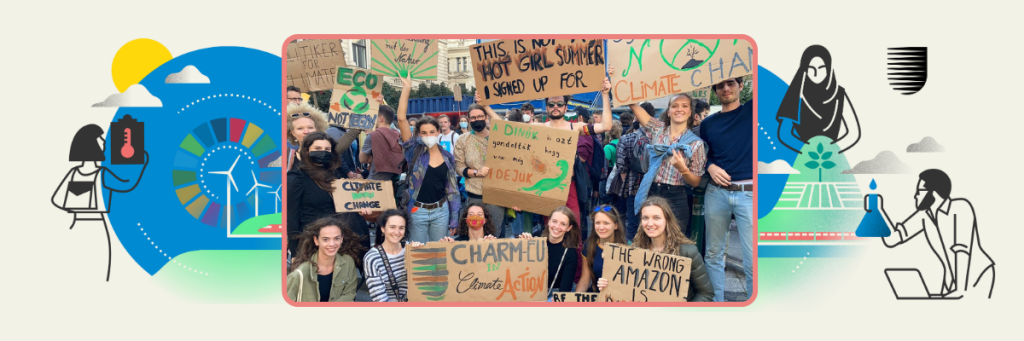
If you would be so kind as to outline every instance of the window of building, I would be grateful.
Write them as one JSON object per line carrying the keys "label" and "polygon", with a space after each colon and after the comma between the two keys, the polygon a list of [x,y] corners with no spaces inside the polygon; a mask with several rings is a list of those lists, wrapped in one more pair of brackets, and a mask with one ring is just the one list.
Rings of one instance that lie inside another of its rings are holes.
{"label": "window of building", "polygon": [[355,40],[352,44],[355,64],[360,68],[367,69],[366,43],[366,39],[361,39],[359,40]]}

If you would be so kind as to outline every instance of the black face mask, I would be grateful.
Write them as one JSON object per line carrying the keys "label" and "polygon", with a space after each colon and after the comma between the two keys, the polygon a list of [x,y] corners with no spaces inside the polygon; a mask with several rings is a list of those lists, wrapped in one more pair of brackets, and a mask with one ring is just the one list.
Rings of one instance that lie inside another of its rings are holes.
{"label": "black face mask", "polygon": [[476,121],[470,122],[470,125],[474,131],[479,132],[483,131],[486,127],[486,121],[483,120],[480,120]]}
{"label": "black face mask", "polygon": [[322,166],[322,167],[326,167],[330,165],[333,160],[334,155],[328,151],[313,151],[309,153],[311,161]]}

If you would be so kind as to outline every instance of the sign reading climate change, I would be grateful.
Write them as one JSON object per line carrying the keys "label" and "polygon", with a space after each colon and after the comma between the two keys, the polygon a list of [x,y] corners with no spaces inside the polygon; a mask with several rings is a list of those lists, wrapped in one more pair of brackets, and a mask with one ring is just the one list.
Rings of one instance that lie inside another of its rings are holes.
{"label": "sign reading climate change", "polygon": [[343,50],[338,39],[316,39],[292,42],[287,47],[287,85],[299,87],[302,92],[329,90],[334,86],[338,67],[346,66]]}
{"label": "sign reading climate change", "polygon": [[481,100],[481,104],[485,105],[538,99],[553,96],[574,94],[597,91],[601,89],[605,75],[604,44],[602,40],[584,39],[507,39],[487,42],[470,46],[470,53],[474,70],[474,76]]}
{"label": "sign reading climate change", "polygon": [[336,208],[336,212],[358,212],[364,208],[374,211],[381,211],[392,208],[396,208],[395,198],[391,181],[355,180],[357,179],[338,179],[333,182],[334,189],[333,196]]}
{"label": "sign reading climate change", "polygon": [[601,301],[612,302],[624,301],[629,302],[686,302],[688,293],[692,259],[613,243],[607,245],[603,254],[604,258],[603,274],[608,280],[608,284],[600,293]]}
{"label": "sign reading climate change", "polygon": [[608,41],[608,54],[609,64],[615,67],[615,71],[610,77],[614,106],[637,103],[702,88],[709,87],[726,79],[739,77],[751,74],[756,67],[753,63],[754,51],[749,41],[741,39],[668,39],[664,40],[617,39]]}
{"label": "sign reading climate change", "polygon": [[365,70],[345,67],[338,67],[337,72],[336,84],[332,92],[329,108],[328,120],[330,124],[336,124],[346,128],[356,128],[371,131],[375,128],[377,115],[380,104],[376,99],[381,93],[383,85],[383,77]]}
{"label": "sign reading climate change", "polygon": [[459,242],[431,242],[420,247],[406,248],[405,267],[408,272],[408,297],[410,302],[491,302],[546,301],[548,273],[547,244],[546,238],[528,239],[501,239]]}
{"label": "sign reading climate change", "polygon": [[548,216],[555,208],[565,205],[569,192],[569,187],[573,174],[573,162],[575,158],[579,133],[575,131],[551,128],[544,126],[500,120],[492,123],[486,155],[486,164],[490,170],[483,182],[483,202],[503,207],[517,207],[522,210]]}

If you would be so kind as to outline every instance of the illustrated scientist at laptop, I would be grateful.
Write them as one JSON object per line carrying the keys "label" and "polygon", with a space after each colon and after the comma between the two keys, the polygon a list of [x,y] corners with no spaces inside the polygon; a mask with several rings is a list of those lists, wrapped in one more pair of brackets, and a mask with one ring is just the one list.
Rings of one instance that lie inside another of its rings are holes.
{"label": "illustrated scientist at laptop", "polygon": [[[965,295],[991,297],[995,279],[994,261],[981,247],[978,228],[974,210],[970,202],[966,199],[950,197],[951,181],[947,174],[937,169],[929,169],[920,174],[915,197],[917,211],[901,223],[894,224],[892,235],[881,238],[887,247],[894,248],[923,234],[943,267],[943,284],[940,292],[921,295],[912,293],[926,291],[918,269],[885,269],[897,298],[959,298]],[[912,287],[915,279],[921,280],[919,288]]]}

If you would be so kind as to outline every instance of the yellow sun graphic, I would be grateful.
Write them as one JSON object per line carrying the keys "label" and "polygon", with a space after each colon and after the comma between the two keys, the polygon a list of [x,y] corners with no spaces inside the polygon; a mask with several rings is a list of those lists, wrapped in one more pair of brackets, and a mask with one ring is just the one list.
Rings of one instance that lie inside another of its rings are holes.
{"label": "yellow sun graphic", "polygon": [[152,71],[164,63],[172,59],[171,53],[161,43],[150,39],[140,38],[129,42],[125,44],[119,49],[114,58],[112,64],[112,78],[116,87],[119,92],[123,92],[130,86],[138,83]]}

